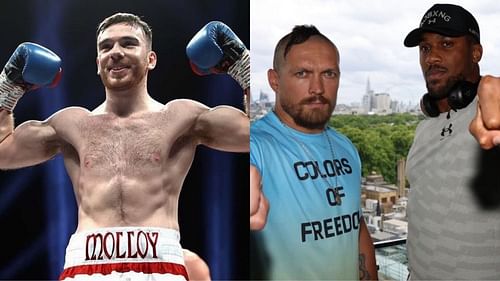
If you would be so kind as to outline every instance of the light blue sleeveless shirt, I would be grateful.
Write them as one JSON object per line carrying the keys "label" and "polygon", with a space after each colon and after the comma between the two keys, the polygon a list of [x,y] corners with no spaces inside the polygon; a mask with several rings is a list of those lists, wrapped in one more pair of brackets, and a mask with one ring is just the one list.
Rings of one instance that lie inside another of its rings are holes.
{"label": "light blue sleeveless shirt", "polygon": [[347,138],[330,128],[320,134],[304,134],[282,124],[273,111],[252,124],[250,142],[250,163],[260,171],[264,193],[271,204],[267,224],[262,231],[252,232],[251,254],[261,260],[259,269],[250,268],[266,272],[261,277],[272,279],[340,279],[347,280],[358,279],[359,250],[358,246],[360,221],[362,217],[360,204],[361,164],[357,150]]}

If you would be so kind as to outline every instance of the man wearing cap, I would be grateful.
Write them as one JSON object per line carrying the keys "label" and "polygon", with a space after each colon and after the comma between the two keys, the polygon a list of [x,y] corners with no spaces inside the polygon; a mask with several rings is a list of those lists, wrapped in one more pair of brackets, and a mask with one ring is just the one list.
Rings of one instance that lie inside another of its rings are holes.
{"label": "man wearing cap", "polygon": [[479,101],[497,104],[495,94],[488,89],[499,83],[497,78],[480,76],[479,65],[482,55],[479,26],[473,15],[460,6],[448,4],[436,4],[425,13],[418,28],[410,32],[404,40],[405,47],[419,47],[420,64],[428,92],[421,100],[422,111],[428,116],[417,128],[414,141],[409,153],[407,163],[407,175],[410,185],[408,208],[408,240],[407,244],[410,278],[416,280],[444,279],[451,280],[463,279],[472,280],[500,280],[500,210],[498,164],[500,157],[500,149],[483,150],[468,129],[473,119],[471,128],[474,133],[478,124],[485,128],[478,107]]}

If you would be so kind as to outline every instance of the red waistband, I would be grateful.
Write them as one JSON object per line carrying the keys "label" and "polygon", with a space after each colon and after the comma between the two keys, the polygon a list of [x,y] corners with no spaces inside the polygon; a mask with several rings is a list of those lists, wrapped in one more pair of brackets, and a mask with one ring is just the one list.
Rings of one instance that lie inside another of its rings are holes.
{"label": "red waistband", "polygon": [[183,275],[186,280],[189,280],[186,269],[183,265],[174,263],[164,262],[131,262],[127,263],[113,263],[101,264],[81,265],[67,268],[60,274],[59,280],[63,280],[66,278],[73,278],[77,275],[91,275],[97,273],[105,275],[109,274],[114,271],[122,273],[131,271],[140,273],[149,274],[156,273],[161,274],[165,274],[169,273],[175,275]]}

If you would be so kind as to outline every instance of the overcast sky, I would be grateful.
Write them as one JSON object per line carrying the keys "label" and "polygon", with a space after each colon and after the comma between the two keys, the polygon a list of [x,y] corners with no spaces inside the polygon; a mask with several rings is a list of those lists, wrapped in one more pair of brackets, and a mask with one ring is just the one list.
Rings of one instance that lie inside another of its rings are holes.
{"label": "overcast sky", "polygon": [[313,24],[336,44],[339,49],[341,58],[340,62],[341,76],[338,103],[360,102],[366,91],[367,78],[370,79],[371,88],[376,92],[387,92],[395,99],[416,104],[426,91],[418,60],[418,48],[407,48],[403,46],[403,40],[410,31],[417,27],[424,13],[435,3],[449,3],[461,5],[474,15],[479,24],[483,49],[483,55],[480,65],[482,74],[500,75],[500,2],[493,0],[469,0],[445,2],[424,0],[416,1],[389,0],[251,0],[251,82],[253,99],[257,98],[261,90],[274,95],[267,82],[267,69],[271,67],[274,48],[278,40],[290,31],[296,24]]}

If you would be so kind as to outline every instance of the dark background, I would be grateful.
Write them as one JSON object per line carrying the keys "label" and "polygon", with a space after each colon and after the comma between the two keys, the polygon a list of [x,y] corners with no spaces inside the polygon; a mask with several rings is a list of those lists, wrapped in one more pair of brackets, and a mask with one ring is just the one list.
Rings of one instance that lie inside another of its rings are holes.
{"label": "dark background", "polygon": [[[226,75],[197,76],[192,73],[185,54],[185,46],[196,32],[210,20],[219,20],[228,24],[244,43],[249,47],[249,1],[184,1],[150,0],[137,1],[101,0],[18,0],[14,1],[2,1],[0,8],[1,41],[0,48],[0,64],[6,62],[19,43],[29,41],[44,45],[59,55],[63,61],[63,77],[57,88],[36,90],[25,95],[14,111],[17,125],[27,120],[44,120],[59,109],[73,105],[82,106],[91,110],[104,101],[104,89],[96,72],[96,27],[104,18],[118,12],[129,12],[139,15],[153,28],[153,48],[158,56],[157,68],[149,74],[149,93],[157,100],[164,103],[177,98],[190,98],[211,106],[222,104],[232,105],[242,109],[242,92],[236,82]],[[56,158],[38,166],[9,171],[0,171],[0,279],[57,279],[63,265],[65,248],[70,236],[76,229],[76,205],[71,184],[64,169],[61,157]],[[181,229],[181,243],[183,247],[195,251],[208,262],[213,279],[248,279],[248,153],[226,153],[198,147],[194,162],[185,182],[180,200],[179,220]]]}

